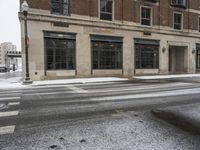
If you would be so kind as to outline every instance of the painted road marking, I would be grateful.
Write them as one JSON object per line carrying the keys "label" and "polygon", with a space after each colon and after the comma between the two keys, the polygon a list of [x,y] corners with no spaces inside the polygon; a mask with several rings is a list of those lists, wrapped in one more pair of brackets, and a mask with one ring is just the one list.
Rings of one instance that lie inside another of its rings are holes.
{"label": "painted road marking", "polygon": [[45,95],[49,95],[62,94],[66,94],[71,93],[73,92],[68,92],[62,91],[64,92],[49,92],[39,93],[35,93],[31,94],[33,93],[29,94],[24,94],[24,96],[30,96],[37,95],[37,96],[41,95],[41,96]]}
{"label": "painted road marking", "polygon": [[9,104],[8,102],[8,106],[12,106],[19,105],[21,103],[19,102],[10,102]]}
{"label": "painted road marking", "polygon": [[8,126],[0,127],[0,135],[6,134],[10,134],[14,133],[15,128],[14,124],[13,126]]}
{"label": "painted road marking", "polygon": [[180,95],[195,94],[199,94],[200,92],[200,88],[194,88],[192,89],[176,90],[172,91],[168,91],[160,92],[151,93],[143,94],[145,93],[139,94],[124,95],[122,96],[106,96],[108,97],[94,98],[90,100],[97,101],[106,101],[115,100],[130,99],[145,98],[161,97],[168,96],[176,96]]}
{"label": "painted road marking", "polygon": [[88,91],[81,88],[80,88],[73,86],[67,86],[68,89],[72,90],[76,93],[88,93]]}
{"label": "painted road marking", "polygon": [[0,117],[6,117],[15,116],[19,114],[19,111],[8,111],[6,112],[0,112]]}
{"label": "painted road marking", "polygon": [[20,99],[22,98],[20,97],[3,97],[5,98],[0,98],[0,101],[7,100]]}

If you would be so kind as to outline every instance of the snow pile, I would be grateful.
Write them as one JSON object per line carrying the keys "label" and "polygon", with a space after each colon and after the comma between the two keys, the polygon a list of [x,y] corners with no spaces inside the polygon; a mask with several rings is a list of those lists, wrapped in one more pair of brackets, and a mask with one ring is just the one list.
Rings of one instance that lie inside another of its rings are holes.
{"label": "snow pile", "polygon": [[80,78],[72,79],[56,80],[50,80],[38,81],[34,81],[32,84],[28,85],[23,85],[21,77],[12,77],[14,78],[10,78],[6,79],[0,78],[0,89],[17,88],[21,88],[35,86],[40,86],[51,85],[68,84],[89,83],[106,82],[123,81],[127,80],[129,79],[113,77],[96,78]]}
{"label": "snow pile", "polygon": [[62,84],[74,84],[78,83],[76,84],[81,83],[92,83],[96,82],[94,83],[101,82],[107,82],[122,81],[129,80],[125,78],[109,77],[105,77],[103,78],[80,78],[72,79],[56,80],[52,80],[38,81],[34,81],[33,85],[47,85]]}
{"label": "snow pile", "polygon": [[0,89],[16,88],[22,88],[26,86],[22,85],[21,78],[22,77],[14,77],[12,78],[4,79],[0,79]]}
{"label": "snow pile", "polygon": [[200,77],[200,74],[182,74],[178,75],[160,75],[146,76],[135,76],[132,78],[137,79],[162,79],[177,78],[181,78],[196,77]]}

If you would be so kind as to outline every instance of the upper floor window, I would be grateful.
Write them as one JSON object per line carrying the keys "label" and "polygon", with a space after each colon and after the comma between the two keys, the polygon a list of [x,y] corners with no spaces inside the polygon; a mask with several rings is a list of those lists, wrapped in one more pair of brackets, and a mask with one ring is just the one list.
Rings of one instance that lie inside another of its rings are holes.
{"label": "upper floor window", "polygon": [[57,14],[69,16],[70,14],[70,0],[51,0],[51,10],[52,14]]}
{"label": "upper floor window", "polygon": [[147,7],[141,7],[141,25],[144,25],[151,26],[151,8]]}
{"label": "upper floor window", "polygon": [[179,30],[183,29],[182,28],[182,14],[180,13],[174,13],[174,29]]}
{"label": "upper floor window", "polygon": [[105,20],[112,21],[113,15],[113,0],[100,0],[100,18],[101,20]]}
{"label": "upper floor window", "polygon": [[186,0],[171,0],[171,4],[172,6],[181,7],[185,8],[187,4],[186,5]]}

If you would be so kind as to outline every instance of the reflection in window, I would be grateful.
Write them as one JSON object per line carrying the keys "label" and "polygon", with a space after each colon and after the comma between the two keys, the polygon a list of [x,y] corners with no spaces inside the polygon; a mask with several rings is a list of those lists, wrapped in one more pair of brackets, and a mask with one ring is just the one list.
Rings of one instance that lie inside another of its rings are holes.
{"label": "reflection in window", "polygon": [[111,0],[100,0],[100,18],[101,20],[105,20],[112,21],[112,17],[113,5],[113,1]]}
{"label": "reflection in window", "polygon": [[196,53],[196,63],[197,69],[200,69],[200,47],[198,47]]}
{"label": "reflection in window", "polygon": [[75,40],[63,39],[48,39],[50,38],[44,40],[46,40],[46,57],[47,69],[50,70],[66,69],[70,70],[71,69],[75,69]]}
{"label": "reflection in window", "polygon": [[174,29],[179,30],[183,29],[182,28],[182,14],[180,13],[174,13]]}
{"label": "reflection in window", "polygon": [[51,10],[52,14],[59,14],[69,16],[70,14],[70,0],[51,0]]}
{"label": "reflection in window", "polygon": [[136,64],[136,69],[155,69],[159,67],[159,46],[148,45],[136,44],[135,54]]}
{"label": "reflection in window", "polygon": [[141,24],[144,25],[151,26],[151,8],[143,7],[141,9]]}
{"label": "reflection in window", "polygon": [[122,43],[108,42],[92,41],[92,45],[93,59],[93,69],[121,69],[122,67]]}

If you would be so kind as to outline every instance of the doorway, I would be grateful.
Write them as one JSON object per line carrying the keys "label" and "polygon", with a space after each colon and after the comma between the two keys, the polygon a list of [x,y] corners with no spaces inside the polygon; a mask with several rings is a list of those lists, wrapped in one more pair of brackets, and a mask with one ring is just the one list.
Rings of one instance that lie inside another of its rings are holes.
{"label": "doorway", "polygon": [[187,51],[188,53],[188,47],[186,46],[170,46],[169,49],[169,73],[173,74],[177,74],[186,73],[188,72],[188,63],[187,65],[188,56]]}

